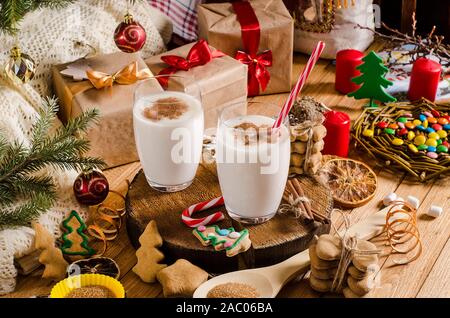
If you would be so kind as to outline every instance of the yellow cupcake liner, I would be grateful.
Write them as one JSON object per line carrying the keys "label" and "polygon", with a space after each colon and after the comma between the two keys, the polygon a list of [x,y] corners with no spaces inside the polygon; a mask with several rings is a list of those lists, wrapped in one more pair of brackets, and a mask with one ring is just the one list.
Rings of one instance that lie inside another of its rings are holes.
{"label": "yellow cupcake liner", "polygon": [[124,288],[121,283],[117,280],[109,276],[98,274],[82,274],[80,275],[72,276],[61,281],[55,285],[52,289],[50,294],[50,298],[65,298],[72,290],[83,287],[90,286],[101,286],[109,289],[116,298],[125,298],[125,292]]}

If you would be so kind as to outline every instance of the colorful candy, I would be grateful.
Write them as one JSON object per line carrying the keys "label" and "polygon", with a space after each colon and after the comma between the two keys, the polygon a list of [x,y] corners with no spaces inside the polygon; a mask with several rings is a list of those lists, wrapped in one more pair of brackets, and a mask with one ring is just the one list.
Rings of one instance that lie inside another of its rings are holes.
{"label": "colorful candy", "polygon": [[443,145],[439,145],[437,148],[437,152],[440,153],[448,153],[449,150],[448,147],[447,147]]}
{"label": "colorful candy", "polygon": [[413,153],[417,153],[419,151],[415,145],[411,144],[409,144],[408,147]]}
{"label": "colorful candy", "polygon": [[443,139],[447,137],[448,135],[448,133],[444,130],[439,130],[437,133],[439,137]]}
{"label": "colorful candy", "polygon": [[422,125],[422,121],[417,119],[416,119],[412,121],[414,122],[413,123],[415,126]]}
{"label": "colorful candy", "polygon": [[402,129],[406,128],[405,127],[405,124],[401,122],[397,122],[398,127]]}
{"label": "colorful candy", "polygon": [[414,129],[415,129],[416,125],[415,125],[411,122],[407,122],[406,124],[405,122],[405,127],[411,130]]}
{"label": "colorful candy", "polygon": [[448,120],[445,118],[442,117],[438,119],[438,123],[442,125],[444,125],[449,124],[449,120]]}
{"label": "colorful candy", "polygon": [[426,140],[426,137],[422,135],[421,135],[414,137],[414,144],[418,146],[421,145],[425,144]]}
{"label": "colorful candy", "polygon": [[428,146],[424,144],[420,145],[417,147],[419,151],[427,150],[428,148]]}
{"label": "colorful candy", "polygon": [[413,131],[409,131],[407,137],[409,141],[410,139],[410,141],[414,139],[416,135],[415,134]]}
{"label": "colorful candy", "polygon": [[392,144],[396,146],[400,146],[404,144],[404,141],[403,140],[398,138],[394,138],[392,141]]}
{"label": "colorful candy", "polygon": [[427,129],[425,127],[421,125],[417,125],[416,128],[417,129],[420,131],[424,131]]}
{"label": "colorful candy", "polygon": [[399,117],[397,121],[401,123],[407,123],[407,118],[403,117],[400,117],[400,119]]}
{"label": "colorful candy", "polygon": [[403,128],[401,129],[396,133],[400,136],[407,135],[409,131],[407,130],[409,129]]}
{"label": "colorful candy", "polygon": [[448,130],[450,130],[450,124],[445,124],[447,125],[443,125],[443,129]]}
{"label": "colorful candy", "polygon": [[436,110],[432,110],[431,113],[434,117],[440,117],[440,113]]}
{"label": "colorful candy", "polygon": [[438,121],[436,118],[432,117],[431,117],[427,119],[430,124],[436,124]]}
{"label": "colorful candy", "polygon": [[428,147],[427,151],[430,152],[436,152],[437,148],[436,150],[436,147],[432,146],[428,146]]}
{"label": "colorful candy", "polygon": [[399,128],[399,126],[397,124],[393,123],[391,124],[390,125],[389,123],[388,128],[393,129],[394,129],[394,130]]}
{"label": "colorful candy", "polygon": [[395,134],[395,130],[390,128],[385,128],[384,131],[386,134],[394,135]]}
{"label": "colorful candy", "polygon": [[439,134],[435,132],[432,132],[428,134],[428,137],[436,140],[440,139],[440,138]]}
{"label": "colorful candy", "polygon": [[425,114],[421,114],[419,115],[419,119],[422,123],[423,122],[426,120],[427,120],[427,116],[423,115]]}
{"label": "colorful candy", "polygon": [[437,147],[437,143],[436,139],[430,138],[426,140],[425,144],[428,146]]}
{"label": "colorful candy", "polygon": [[374,135],[374,131],[370,129],[365,129],[363,132],[363,136],[368,137],[373,137]]}
{"label": "colorful candy", "polygon": [[429,124],[428,120],[424,120],[422,123],[422,126],[426,128],[428,128]]}
{"label": "colorful candy", "polygon": [[441,129],[443,128],[442,125],[438,124],[433,124],[432,127],[435,131],[443,130]]}
{"label": "colorful candy", "polygon": [[383,129],[387,128],[389,124],[386,122],[379,122],[377,125],[377,127]]}
{"label": "colorful candy", "polygon": [[429,158],[433,159],[437,159],[438,158],[438,154],[434,152],[427,152],[427,154],[426,154]]}
{"label": "colorful candy", "polygon": [[432,128],[430,127],[429,127],[425,129],[426,134],[427,133],[431,133],[436,131]]}

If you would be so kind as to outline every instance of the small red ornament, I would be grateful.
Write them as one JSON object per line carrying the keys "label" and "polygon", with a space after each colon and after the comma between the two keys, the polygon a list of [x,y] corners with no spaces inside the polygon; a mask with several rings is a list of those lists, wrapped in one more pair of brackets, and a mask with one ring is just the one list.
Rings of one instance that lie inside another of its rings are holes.
{"label": "small red ornament", "polygon": [[99,204],[104,201],[107,196],[109,192],[109,185],[108,181],[104,175],[98,171],[93,171],[89,172],[84,172],[79,175],[76,179],[73,185],[73,190],[76,198],[79,203],[86,205],[95,205]]}
{"label": "small red ornament", "polygon": [[144,45],[146,41],[146,32],[142,25],[135,21],[134,20],[131,14],[127,13],[124,18],[124,21],[119,24],[116,29],[114,33],[114,40],[118,48],[122,51],[128,53],[133,53],[141,50]]}

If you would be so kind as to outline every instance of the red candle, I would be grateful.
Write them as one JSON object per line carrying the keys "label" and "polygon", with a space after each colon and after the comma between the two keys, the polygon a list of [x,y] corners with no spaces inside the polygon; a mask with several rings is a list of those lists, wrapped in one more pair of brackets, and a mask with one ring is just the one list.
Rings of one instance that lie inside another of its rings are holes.
{"label": "red candle", "polygon": [[431,101],[435,101],[438,85],[440,80],[441,70],[441,66],[439,63],[426,58],[420,58],[415,61],[412,70],[408,94],[408,98],[411,102],[419,99],[423,97]]}
{"label": "red candle", "polygon": [[361,60],[364,56],[363,52],[356,50],[350,49],[339,51],[336,56],[336,70],[335,89],[343,94],[347,94],[353,92],[359,88],[359,86],[350,80],[360,75],[360,71],[355,68],[363,62]]}
{"label": "red candle", "polygon": [[351,122],[350,117],[346,113],[334,111],[333,110],[325,113],[325,120],[324,124],[327,129],[327,134],[324,140],[325,145],[322,154],[341,156],[339,157],[347,157],[348,155],[350,139],[350,134]]}

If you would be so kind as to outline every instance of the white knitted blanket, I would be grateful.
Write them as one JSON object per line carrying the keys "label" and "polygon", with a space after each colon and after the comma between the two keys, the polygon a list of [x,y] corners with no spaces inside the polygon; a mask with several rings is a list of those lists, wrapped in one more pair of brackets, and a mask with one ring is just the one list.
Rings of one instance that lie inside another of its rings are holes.
{"label": "white knitted blanket", "polygon": [[[30,128],[35,119],[43,97],[51,94],[51,65],[70,62],[86,55],[90,50],[88,46],[75,44],[77,40],[95,47],[98,54],[109,53],[117,51],[113,38],[114,29],[121,20],[126,11],[126,0],[81,0],[61,10],[45,9],[28,14],[21,25],[20,44],[21,50],[33,57],[39,66],[35,77],[30,83],[18,88],[8,86],[4,80],[0,79],[0,130],[10,140],[18,140],[26,144],[29,142]],[[29,227],[0,228],[0,294],[12,292],[15,287],[17,271],[14,265],[14,259],[25,255],[33,250],[34,231]],[[141,52],[144,57],[158,54],[165,50],[165,46],[170,36],[172,27],[169,20],[145,2],[138,2],[130,9],[134,16],[143,26],[147,33],[147,43]],[[39,222],[56,236],[60,236],[60,222],[70,210],[75,209],[85,217],[87,210],[77,204],[72,192],[72,185],[77,172],[48,171],[55,179],[58,189],[58,203],[40,218]],[[14,44],[13,38],[0,34],[0,65],[4,65],[8,57],[8,51]],[[62,125],[59,121],[54,126]],[[164,35],[164,41],[160,34]]]}

